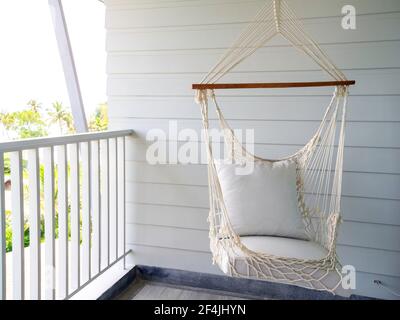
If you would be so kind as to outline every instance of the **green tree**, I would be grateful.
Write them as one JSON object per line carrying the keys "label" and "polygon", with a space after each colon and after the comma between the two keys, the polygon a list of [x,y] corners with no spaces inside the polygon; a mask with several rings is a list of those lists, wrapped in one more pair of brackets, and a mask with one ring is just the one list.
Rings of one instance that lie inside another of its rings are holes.
{"label": "green tree", "polygon": [[34,100],[29,101],[26,109],[20,111],[16,111],[8,113],[0,113],[0,120],[10,138],[14,138],[21,139],[37,137],[45,136],[48,134],[47,129],[46,123],[43,119],[41,112],[41,106]]}
{"label": "green tree", "polygon": [[74,123],[73,122],[73,118],[71,112],[66,108],[59,102],[54,102],[51,107],[47,111],[50,121],[51,124],[55,124],[58,126],[60,135],[67,133],[75,133]]}
{"label": "green tree", "polygon": [[[60,134],[75,133],[72,113],[59,102],[54,102],[51,107],[46,109],[43,115],[41,105],[32,99],[27,105],[27,108],[21,111],[10,112],[6,113],[0,113],[0,122],[3,126],[8,137],[14,139],[20,139],[45,136],[49,133],[48,124],[57,126]],[[108,129],[108,109],[106,103],[99,105],[95,112],[90,118],[89,127],[90,131],[103,131]],[[12,213],[8,210],[6,214],[6,252],[12,251],[12,238],[11,217]],[[44,196],[43,192],[44,178],[44,168],[42,164],[40,166],[40,180],[41,188],[40,198],[41,210],[43,211]],[[24,247],[29,246],[29,222],[26,218],[24,225]],[[5,167],[4,171],[5,175],[9,177],[10,173],[10,162],[9,155],[5,153],[4,157]],[[56,167],[55,172],[55,205],[57,209],[58,194],[57,185],[58,173]],[[44,218],[42,214],[40,220],[41,240],[44,241]],[[55,227],[56,237],[58,237],[58,211],[56,208],[55,223]],[[24,190],[25,200],[29,199],[29,189],[27,185],[24,185]],[[24,178],[28,177],[26,170],[26,162],[24,159],[23,166]],[[68,227],[70,237],[70,229]]]}
{"label": "green tree", "polygon": [[89,130],[92,131],[104,131],[108,129],[108,107],[107,103],[103,103],[98,106],[98,107],[95,111],[95,112],[91,117],[89,123]]}

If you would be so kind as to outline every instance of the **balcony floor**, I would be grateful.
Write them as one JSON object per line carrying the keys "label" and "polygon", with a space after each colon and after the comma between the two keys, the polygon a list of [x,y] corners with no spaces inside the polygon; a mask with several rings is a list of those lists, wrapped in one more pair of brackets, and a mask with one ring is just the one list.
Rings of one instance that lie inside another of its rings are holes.
{"label": "balcony floor", "polygon": [[130,286],[115,299],[120,300],[242,300],[247,298],[245,297],[241,297],[233,295],[229,293],[219,291],[202,289],[190,287],[178,286],[155,282],[139,280]]}

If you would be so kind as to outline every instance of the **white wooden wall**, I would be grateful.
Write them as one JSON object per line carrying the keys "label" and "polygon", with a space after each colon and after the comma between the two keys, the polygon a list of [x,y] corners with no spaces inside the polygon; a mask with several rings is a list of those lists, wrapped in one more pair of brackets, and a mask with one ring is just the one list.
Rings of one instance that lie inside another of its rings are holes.
{"label": "white wooden wall", "polygon": [[[211,263],[206,219],[208,210],[206,165],[148,165],[145,158],[146,144],[144,139],[148,129],[161,128],[167,130],[169,120],[177,120],[179,128],[193,128],[200,131],[199,111],[190,88],[192,82],[198,82],[220,55],[229,45],[262,4],[264,0],[106,0],[107,12],[106,20],[108,63],[108,89],[111,129],[127,128],[136,130],[137,135],[128,149],[128,182],[127,191],[128,233],[127,240],[134,253],[134,263],[213,273],[221,273]],[[396,298],[372,283],[377,278],[400,291],[400,38],[400,0],[287,0],[303,20],[307,30],[323,47],[349,78],[357,80],[357,86],[351,89],[347,133],[343,195],[343,213],[345,221],[341,228],[338,251],[343,264],[354,264],[358,270],[357,293],[369,296],[391,298]],[[330,89],[264,90],[221,92],[220,100],[226,115],[233,127],[255,129],[256,153],[263,157],[275,157],[291,153],[308,140],[318,124],[331,93]],[[297,80],[312,81],[326,78],[315,65],[278,37],[268,47],[261,50],[227,77],[225,81],[274,81]],[[350,3],[357,8],[357,29],[350,31],[341,29],[341,7]]]}

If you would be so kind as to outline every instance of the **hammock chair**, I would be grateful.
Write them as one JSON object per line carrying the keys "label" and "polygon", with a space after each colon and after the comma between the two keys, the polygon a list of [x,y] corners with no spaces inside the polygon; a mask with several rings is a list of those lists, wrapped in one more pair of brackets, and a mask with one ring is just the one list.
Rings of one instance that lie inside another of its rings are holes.
{"label": "hammock chair", "polygon": [[[232,46],[199,84],[193,84],[196,94],[196,101],[200,105],[207,147],[210,206],[209,221],[210,231],[209,235],[213,261],[227,275],[279,282],[342,295],[350,295],[341,285],[342,279],[341,267],[336,252],[338,225],[341,221],[340,209],[345,132],[346,106],[349,86],[356,83],[346,79],[345,75],[333,64],[319,46],[307,35],[298,19],[285,1],[274,0],[264,6]],[[291,156],[278,160],[262,159],[248,152],[241,143],[224,117],[215,96],[214,89],[314,87],[312,86],[334,86],[335,91],[318,128],[308,143],[300,150]],[[334,80],[321,82],[222,84],[217,81],[277,34],[281,35],[295,47],[315,61]],[[230,151],[228,158],[221,162],[214,159],[208,113],[210,99],[215,106],[224,137],[225,149]],[[254,172],[249,176],[235,176],[234,169],[248,162],[254,162]]]}

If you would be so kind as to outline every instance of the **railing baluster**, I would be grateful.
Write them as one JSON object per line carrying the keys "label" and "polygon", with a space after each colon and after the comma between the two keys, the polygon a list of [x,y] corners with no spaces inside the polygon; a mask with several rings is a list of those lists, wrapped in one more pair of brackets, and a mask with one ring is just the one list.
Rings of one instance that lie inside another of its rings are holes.
{"label": "railing baluster", "polygon": [[122,178],[123,176],[122,186],[123,190],[121,190],[123,207],[123,260],[123,266],[125,270],[126,268],[126,255],[127,251],[126,250],[126,139],[124,135],[122,138],[122,153],[121,157],[122,165]]}
{"label": "railing baluster", "polygon": [[110,262],[110,246],[109,242],[110,238],[110,219],[109,192],[109,140],[100,140],[101,168],[101,217],[102,239],[101,243],[102,251],[101,255],[102,257],[101,268],[108,266]]}
{"label": "railing baluster", "polygon": [[79,170],[79,154],[78,143],[69,145],[71,183],[70,182],[71,200],[71,213],[70,211],[71,219],[71,289],[76,290],[80,285],[80,193]]}
{"label": "railing baluster", "polygon": [[5,201],[4,178],[4,153],[0,152],[0,300],[6,300],[6,259],[5,226]]}
{"label": "railing baluster", "polygon": [[30,213],[29,218],[30,256],[30,300],[39,300],[41,297],[41,253],[40,242],[41,238],[40,221],[40,178],[39,157],[39,153],[37,149],[32,149],[27,152],[28,160],[29,192],[29,209]]}
{"label": "railing baluster", "polygon": [[119,189],[118,180],[119,182],[118,175],[118,138],[115,138],[115,155],[114,153],[115,161],[115,215],[114,213],[115,219],[115,259],[119,258],[118,257],[118,236],[119,238],[118,228],[119,218],[118,220],[119,210]]}
{"label": "railing baluster", "polygon": [[92,190],[92,236],[93,234],[92,243],[92,257],[93,265],[92,269],[94,274],[100,273],[101,257],[101,245],[100,241],[101,237],[101,227],[100,229],[101,221],[101,216],[100,181],[100,152],[99,141],[92,141],[92,176],[91,174],[92,181],[91,192]]}
{"label": "railing baluster", "polygon": [[52,146],[47,148],[43,148],[44,178],[44,201],[45,223],[45,270],[46,278],[45,299],[50,300],[55,300],[55,219],[54,196],[54,150]]}
{"label": "railing baluster", "polygon": [[124,170],[124,142],[123,138],[118,138],[117,141],[118,146],[117,153],[117,161],[118,183],[118,194],[117,192],[118,201],[117,218],[119,231],[118,234],[118,257],[124,253],[124,183],[125,179]]}
{"label": "railing baluster", "polygon": [[79,146],[81,146],[82,164],[82,262],[83,266],[82,271],[82,281],[83,283],[89,280],[91,276],[91,237],[90,232],[91,228],[90,223],[91,197],[90,184],[90,180],[91,166],[90,162],[91,156],[91,144],[88,142],[84,142]]}
{"label": "railing baluster", "polygon": [[109,261],[113,261],[117,257],[117,253],[116,246],[118,241],[117,240],[118,233],[117,232],[117,219],[116,217],[118,200],[117,171],[117,154],[116,156],[117,148],[116,139],[109,139],[109,186],[110,193],[109,197],[110,219],[109,217],[110,223],[109,227],[110,233],[109,237],[110,249],[109,255],[110,257]]}
{"label": "railing baluster", "polygon": [[58,282],[59,288],[58,297],[62,299],[68,295],[69,278],[68,269],[68,218],[68,178],[67,153],[66,146],[62,145],[57,148],[57,157],[58,179],[58,229],[59,227],[58,236],[58,246],[59,250],[58,257]]}
{"label": "railing baluster", "polygon": [[[126,246],[126,233],[125,136],[132,134],[130,129],[110,132],[92,133],[50,138],[27,139],[0,143],[0,301],[10,297],[19,300],[29,297],[36,300],[61,298],[68,299],[113,267],[123,259],[125,268]],[[5,154],[10,155],[11,181],[11,210],[12,252],[6,255],[6,199],[8,194],[4,180]],[[25,262],[24,233],[24,197],[25,187],[28,191],[29,219],[29,263]],[[43,196],[45,236],[44,253],[41,252],[42,221],[40,215]],[[24,185],[23,156],[27,152],[27,186]],[[43,190],[41,179],[42,163],[44,169]],[[58,239],[56,247],[56,228],[58,224]],[[7,262],[13,263],[9,269]],[[57,200],[55,197],[57,186]]]}
{"label": "railing baluster", "polygon": [[21,300],[25,298],[24,252],[24,215],[23,196],[22,153],[22,151],[10,152],[11,174],[12,210],[12,232],[13,230],[12,239],[13,285],[13,298],[17,300]]}

